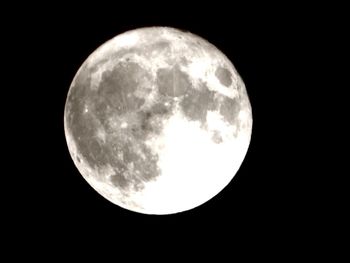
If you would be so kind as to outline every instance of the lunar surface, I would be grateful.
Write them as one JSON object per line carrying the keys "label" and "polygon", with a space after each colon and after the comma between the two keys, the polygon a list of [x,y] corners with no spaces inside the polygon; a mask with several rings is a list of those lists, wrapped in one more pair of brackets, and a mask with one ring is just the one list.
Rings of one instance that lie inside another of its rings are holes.
{"label": "lunar surface", "polygon": [[100,194],[112,203],[129,210],[146,214],[172,214],[192,209],[206,202],[219,193],[232,179],[238,170],[247,152],[250,141],[252,128],[252,116],[251,107],[244,83],[229,59],[214,46],[202,38],[191,33],[164,27],[153,27],[133,30],[123,33],[108,41],[91,54],[79,69],[71,84],[67,97],[64,114],[65,134],[69,151],[74,163],[85,180]]}

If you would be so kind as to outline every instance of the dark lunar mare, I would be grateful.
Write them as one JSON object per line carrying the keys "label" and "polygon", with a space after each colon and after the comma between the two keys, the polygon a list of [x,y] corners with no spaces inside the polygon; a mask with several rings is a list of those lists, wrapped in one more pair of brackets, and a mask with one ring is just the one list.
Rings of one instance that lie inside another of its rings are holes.
{"label": "dark lunar mare", "polygon": [[232,84],[232,76],[229,70],[223,67],[218,67],[215,72],[216,77],[218,78],[221,84],[228,87],[229,86]]}
{"label": "dark lunar mare", "polygon": [[170,68],[162,68],[157,71],[157,83],[158,89],[160,94],[167,96],[174,97],[178,97],[184,94],[185,94],[186,91],[191,89],[191,84],[189,78],[187,74],[181,71],[178,65],[177,65]]}
{"label": "dark lunar mare", "polygon": [[188,119],[192,121],[199,121],[203,124],[207,123],[206,122],[206,118],[208,110],[216,110],[215,93],[209,90],[205,83],[201,83],[201,85],[198,90],[193,89],[189,89],[183,99],[181,100],[180,105],[183,112]]}
{"label": "dark lunar mare", "polygon": [[[149,77],[147,72],[134,62],[124,62],[116,65],[112,70],[104,72],[97,91],[90,88],[91,81],[89,71],[83,66],[78,75],[74,84],[71,88],[66,102],[67,124],[77,145],[77,149],[91,167],[98,169],[110,165],[114,172],[110,179],[112,183],[126,194],[130,190],[139,190],[143,188],[144,183],[157,177],[160,172],[157,165],[158,156],[152,152],[145,143],[146,139],[160,132],[162,128],[160,122],[166,115],[170,116],[172,110],[163,104],[157,103],[147,109],[142,109],[145,99],[136,97],[134,92],[139,86],[138,80]],[[112,127],[110,121],[112,116],[116,123],[120,120],[136,119],[124,129]],[[99,128],[106,133],[105,140],[101,140],[97,135]],[[90,110],[85,112],[86,107]]]}

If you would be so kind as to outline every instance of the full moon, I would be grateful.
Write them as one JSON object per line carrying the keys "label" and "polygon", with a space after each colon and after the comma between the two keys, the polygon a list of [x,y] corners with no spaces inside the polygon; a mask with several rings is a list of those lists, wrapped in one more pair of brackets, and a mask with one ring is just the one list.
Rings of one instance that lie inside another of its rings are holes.
{"label": "full moon", "polygon": [[91,54],[82,65],[73,79],[67,97],[64,112],[64,123],[65,135],[69,151],[75,165],[85,180],[101,195],[112,203],[129,210],[145,214],[172,214],[192,209],[206,202],[215,196],[228,185],[239,169],[248,150],[252,129],[252,110],[244,83],[231,62],[220,50],[206,40],[192,33],[166,27],[152,27],[132,30],[121,34],[106,42]]}

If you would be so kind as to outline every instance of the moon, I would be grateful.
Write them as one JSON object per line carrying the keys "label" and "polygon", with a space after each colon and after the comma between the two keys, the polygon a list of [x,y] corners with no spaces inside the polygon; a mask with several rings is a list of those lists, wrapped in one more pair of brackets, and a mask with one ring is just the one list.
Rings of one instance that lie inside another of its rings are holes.
{"label": "moon", "polygon": [[145,214],[171,214],[185,211],[197,207],[211,199],[227,186],[239,169],[245,157],[250,143],[252,128],[252,110],[244,82],[231,62],[220,50],[206,40],[194,34],[173,28],[163,27],[151,27],[132,30],[121,34],[106,42],[91,54],[78,70],[71,84],[67,97],[64,112],[64,123],[65,135],[69,151],[75,165],[83,177],[98,193],[111,202],[125,209]]}

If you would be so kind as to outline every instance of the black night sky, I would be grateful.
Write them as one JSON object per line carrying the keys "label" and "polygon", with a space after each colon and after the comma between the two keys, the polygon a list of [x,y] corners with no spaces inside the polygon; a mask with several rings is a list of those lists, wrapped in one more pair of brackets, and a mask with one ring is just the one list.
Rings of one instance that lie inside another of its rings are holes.
{"label": "black night sky", "polygon": [[[106,233],[110,236],[127,236],[129,232],[150,235],[161,240],[179,238],[197,240],[202,236],[212,235],[219,240],[223,236],[232,238],[254,236],[262,242],[265,236],[279,238],[297,233],[300,225],[307,226],[312,225],[307,216],[311,202],[304,199],[309,189],[307,175],[312,173],[306,145],[313,145],[313,134],[307,127],[310,123],[306,113],[310,103],[305,97],[312,92],[309,77],[314,74],[311,64],[317,56],[316,36],[321,29],[315,19],[311,19],[312,10],[281,6],[268,6],[244,7],[203,3],[202,7],[180,8],[164,2],[168,7],[115,6],[103,7],[99,4],[78,8],[46,4],[42,6],[29,6],[36,11],[17,14],[21,19],[19,23],[13,23],[10,40],[6,44],[24,49],[26,69],[21,77],[13,76],[15,80],[21,82],[21,100],[25,106],[22,127],[26,127],[26,157],[23,162],[26,172],[22,175],[12,174],[19,183],[18,194],[12,195],[12,201],[17,205],[11,205],[14,220],[27,238],[36,234],[48,241],[59,235],[67,238],[73,233],[80,233],[84,236]],[[106,41],[125,31],[145,26],[168,26],[183,29],[203,37],[216,46],[232,61],[245,83],[253,111],[253,129],[251,143],[243,164],[231,183],[218,195],[203,205],[187,212],[165,216],[150,216],[127,211],[107,201],[90,187],[81,176],[72,161],[66,144],[63,127],[63,117],[65,101],[71,81],[82,63],[95,49]],[[313,107],[308,116],[315,116]],[[13,132],[24,132],[21,128]]]}

